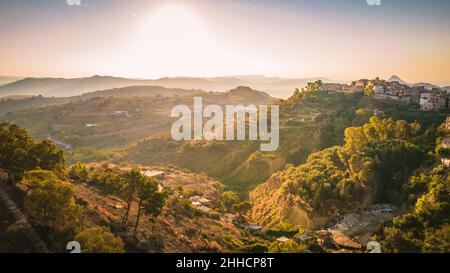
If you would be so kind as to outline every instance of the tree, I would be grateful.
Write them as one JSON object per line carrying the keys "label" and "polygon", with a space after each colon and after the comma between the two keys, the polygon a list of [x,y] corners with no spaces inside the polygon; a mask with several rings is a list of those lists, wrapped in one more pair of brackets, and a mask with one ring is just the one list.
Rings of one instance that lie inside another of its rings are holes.
{"label": "tree", "polygon": [[142,184],[145,178],[142,174],[139,169],[135,168],[125,174],[126,186],[124,190],[126,198],[127,206],[126,212],[125,213],[122,219],[122,223],[124,226],[127,224],[130,210],[133,199],[137,188],[139,184]]}
{"label": "tree", "polygon": [[130,210],[132,202],[136,195],[139,201],[138,206],[138,212],[136,221],[135,226],[135,231],[136,233],[139,224],[141,212],[147,215],[155,217],[159,215],[165,203],[166,194],[158,191],[158,186],[157,182],[152,179],[146,177],[141,173],[139,169],[135,168],[125,174],[126,185],[125,192],[127,200],[127,208],[125,213],[122,219],[122,224],[127,225]]}
{"label": "tree", "polygon": [[308,248],[307,247],[306,245],[297,244],[294,240],[289,240],[285,242],[280,242],[276,241],[271,244],[268,249],[269,254],[270,253],[299,253],[304,251]]}
{"label": "tree", "polygon": [[237,203],[232,206],[232,210],[237,213],[241,215],[242,214],[244,214],[250,210],[251,210],[252,206],[248,201],[242,201],[244,202]]}
{"label": "tree", "polygon": [[25,179],[30,182],[29,187],[30,189],[25,198],[25,207],[31,218],[40,223],[56,228],[58,224],[64,224],[68,221],[73,222],[77,215],[80,209],[80,207],[76,205],[74,190],[70,183],[60,180],[56,175],[49,171],[41,170],[36,170],[34,171],[30,171],[25,174]]}
{"label": "tree", "polygon": [[353,124],[359,126],[360,126],[368,122],[370,117],[372,116],[372,110],[371,110],[367,108],[360,108],[355,111],[355,117],[353,120]]}
{"label": "tree", "polygon": [[372,115],[372,111],[370,109],[366,108],[360,108],[355,111],[355,115],[357,116],[366,117],[370,117]]}
{"label": "tree", "polygon": [[91,253],[124,253],[124,244],[121,238],[116,236],[110,232],[107,228],[97,226],[90,228],[86,229],[78,233],[74,238],[74,240],[80,243],[82,252]]}
{"label": "tree", "polygon": [[305,90],[308,94],[309,93],[315,92],[320,90],[323,85],[323,84],[322,80],[318,80],[314,82],[308,82],[306,85]]}
{"label": "tree", "polygon": [[424,241],[423,250],[424,252],[437,253],[449,253],[450,251],[450,224],[445,224],[442,228],[434,231],[427,231],[426,233],[426,237]]}
{"label": "tree", "polygon": [[86,181],[88,177],[88,171],[85,165],[80,162],[75,163],[70,169],[69,174],[70,178],[79,181]]}
{"label": "tree", "polygon": [[239,202],[239,198],[235,192],[230,191],[226,191],[222,193],[222,201],[225,206],[228,210],[232,209],[232,206],[237,203]]}
{"label": "tree", "polygon": [[315,83],[318,90],[320,90],[321,89],[323,85],[323,81],[319,79],[319,81],[318,79]]}
{"label": "tree", "polygon": [[366,85],[364,89],[364,94],[367,96],[373,96],[374,94],[374,87],[372,83],[370,83]]}
{"label": "tree", "polygon": [[49,170],[56,174],[58,177],[63,178],[66,176],[65,162],[64,155],[63,151],[57,148],[55,144],[49,139],[45,139],[41,142],[37,143],[30,148],[29,152],[28,157],[31,162],[30,169],[38,167],[44,170]]}
{"label": "tree", "polygon": [[0,123],[0,168],[4,169],[8,176],[8,181],[11,183],[20,177],[27,169],[27,156],[29,151],[34,143],[25,130],[14,124],[6,123]]}
{"label": "tree", "polygon": [[345,135],[344,139],[346,144],[346,147],[351,151],[357,151],[361,149],[367,145],[367,137],[366,137],[362,127],[350,127],[345,130],[344,135]]}
{"label": "tree", "polygon": [[395,135],[397,139],[408,139],[410,136],[410,127],[408,123],[404,120],[397,120],[395,124]]}
{"label": "tree", "polygon": [[104,191],[109,194],[115,194],[126,199],[128,198],[128,188],[129,184],[128,184],[124,175],[120,174],[108,169],[108,170],[95,171],[91,176],[90,181],[98,186],[101,186]]}
{"label": "tree", "polygon": [[416,239],[416,236],[410,232],[403,232],[400,228],[392,227],[388,227],[384,229],[384,239],[381,244],[382,244],[382,248],[386,251],[397,253],[413,252],[414,253],[420,252],[421,248],[421,244],[420,240]]}
{"label": "tree", "polygon": [[55,173],[61,178],[65,178],[65,163],[63,151],[58,149],[54,143],[50,140],[46,139],[41,142],[36,142],[28,135],[27,131],[17,125],[8,123],[0,123],[0,167],[6,171],[8,175],[8,181],[11,183],[21,178],[24,172],[30,170],[38,168],[45,170],[49,170]]}
{"label": "tree", "polygon": [[137,187],[137,195],[139,200],[138,205],[138,212],[136,220],[134,232],[136,233],[139,224],[141,212],[148,216],[156,217],[160,215],[165,203],[166,196],[163,192],[159,192],[158,187],[158,183],[154,179],[150,178],[146,178],[141,180],[139,185]]}

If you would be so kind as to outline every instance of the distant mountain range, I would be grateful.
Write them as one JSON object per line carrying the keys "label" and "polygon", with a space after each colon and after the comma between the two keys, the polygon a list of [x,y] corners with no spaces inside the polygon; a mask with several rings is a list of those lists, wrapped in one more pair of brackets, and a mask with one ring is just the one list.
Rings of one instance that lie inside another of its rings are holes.
{"label": "distant mountain range", "polygon": [[0,76],[0,86],[7,84],[23,79],[23,77],[19,77],[5,76]]}
{"label": "distant mountain range", "polygon": [[136,85],[149,85],[144,82],[139,80],[134,80],[122,78],[101,76],[92,76],[94,77],[68,79],[60,78],[26,78],[1,86],[0,87],[0,96],[21,95],[40,95],[48,97],[54,96],[57,97],[67,97],[81,95],[81,94],[93,91]]}
{"label": "distant mountain range", "polygon": [[396,75],[392,75],[388,80],[388,82],[396,82],[407,85],[411,85],[410,84],[404,81],[399,77]]}
{"label": "distant mountain range", "polygon": [[[197,77],[167,77],[153,80],[145,79],[135,79],[107,76],[100,76],[96,75],[91,77],[77,78],[30,78],[0,77],[0,97],[31,95],[35,96],[40,95],[47,97],[69,97],[78,96],[86,93],[116,88],[121,88],[131,86],[159,86],[167,88],[190,89],[208,91],[222,92],[233,89],[239,86],[245,86],[268,93],[270,96],[278,98],[286,98],[290,96],[296,88],[301,88],[308,82],[312,82],[318,80],[325,82],[338,82],[323,77],[309,78],[297,78],[289,79],[273,77],[267,77],[259,75],[247,75],[241,76],[237,75],[220,77],[205,78]],[[428,83],[418,83],[412,84],[404,81],[399,77],[394,75],[387,81],[396,81],[411,86],[422,86],[439,87]],[[1,85],[1,81],[10,83]]]}
{"label": "distant mountain range", "polygon": [[106,76],[97,76],[67,79],[63,78],[25,78],[0,86],[0,97],[4,97],[14,95],[40,95],[48,97],[67,97],[80,95],[84,93],[108,89],[130,86],[160,86],[168,88],[199,89],[206,91],[226,91],[241,86],[247,86],[254,89],[263,91],[274,97],[283,98],[289,97],[293,92],[295,88],[300,88],[308,82],[314,81],[319,79],[325,82],[336,82],[326,78],[287,79],[272,77],[266,77],[257,75],[247,76],[234,76],[207,78],[185,77],[162,78],[154,80],[140,79],[134,79]]}
{"label": "distant mountain range", "polygon": [[[429,83],[419,82],[421,83],[416,83],[412,84],[402,80],[401,78],[395,75],[394,75],[389,78],[388,82],[393,82],[395,81],[400,83],[403,84],[410,86],[422,86],[430,88],[441,88],[440,86],[434,85]],[[443,89],[447,89],[450,87],[442,87],[442,90]]]}

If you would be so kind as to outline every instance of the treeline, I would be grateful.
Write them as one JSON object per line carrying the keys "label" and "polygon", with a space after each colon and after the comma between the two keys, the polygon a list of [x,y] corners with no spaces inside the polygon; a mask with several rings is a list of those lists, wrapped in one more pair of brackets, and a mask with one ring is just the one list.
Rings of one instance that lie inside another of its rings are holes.
{"label": "treeline", "polygon": [[65,161],[63,151],[58,149],[54,143],[50,140],[46,139],[40,142],[33,140],[28,134],[26,130],[14,124],[6,123],[0,123],[0,168],[4,170],[7,174],[7,178],[10,183],[21,179],[24,173],[29,170],[38,169],[47,170],[51,171],[60,177],[65,177]]}

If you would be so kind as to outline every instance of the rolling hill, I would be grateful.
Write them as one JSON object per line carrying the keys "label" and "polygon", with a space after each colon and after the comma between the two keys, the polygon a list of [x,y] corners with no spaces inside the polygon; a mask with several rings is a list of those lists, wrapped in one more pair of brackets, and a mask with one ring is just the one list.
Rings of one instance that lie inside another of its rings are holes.
{"label": "rolling hill", "polygon": [[81,96],[62,98],[54,98],[36,97],[20,100],[6,100],[0,101],[1,111],[4,115],[1,119],[18,123],[30,130],[33,135],[40,138],[48,136],[62,143],[66,143],[68,147],[76,146],[80,147],[93,146],[99,148],[108,148],[124,146],[144,138],[170,130],[171,122],[170,112],[173,106],[177,104],[193,105],[193,96],[201,95],[205,104],[261,104],[266,104],[273,100],[268,94],[245,87],[239,87],[227,92],[204,92],[196,90],[171,89],[152,86],[147,87],[137,86],[88,93]]}
{"label": "rolling hill", "polygon": [[21,95],[40,95],[49,97],[53,96],[58,97],[66,97],[80,95],[87,92],[136,85],[146,85],[145,81],[113,77],[101,76],[96,76],[91,77],[67,79],[61,78],[26,78],[0,87],[0,96]]}
{"label": "rolling hill", "polygon": [[0,86],[8,84],[22,79],[22,77],[6,76],[0,76]]}
{"label": "rolling hill", "polygon": [[307,83],[319,79],[330,83],[334,81],[324,78],[288,79],[272,78],[261,76],[237,76],[206,78],[184,77],[167,77],[153,80],[143,79],[131,79],[97,75],[91,77],[66,79],[62,78],[26,78],[1,86],[0,87],[0,97],[4,97],[14,95],[40,95],[48,97],[63,97],[78,96],[84,93],[101,90],[125,87],[130,86],[160,86],[168,88],[199,89],[207,91],[224,91],[232,89],[238,86],[247,86],[254,89],[263,91],[274,97],[285,98],[290,96],[295,88],[301,87]]}
{"label": "rolling hill", "polygon": [[78,96],[68,97],[49,97],[37,96],[17,95],[0,98],[0,116],[9,112],[32,108],[36,108],[54,105],[59,105],[72,102],[85,100],[96,97],[114,97],[118,98],[133,97],[152,97],[156,96],[169,97],[178,95],[180,96],[193,95],[203,92],[200,90],[190,90],[174,88],[166,88],[158,86],[130,86],[128,87],[116,88],[86,93]]}

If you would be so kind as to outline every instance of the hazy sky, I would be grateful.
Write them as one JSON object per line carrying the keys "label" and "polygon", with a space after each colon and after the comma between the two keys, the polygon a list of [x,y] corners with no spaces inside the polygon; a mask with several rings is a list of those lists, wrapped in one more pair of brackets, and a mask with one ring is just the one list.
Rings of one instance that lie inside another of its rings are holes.
{"label": "hazy sky", "polygon": [[194,0],[187,1],[165,0],[81,0],[82,6],[69,6],[66,0],[0,0],[0,75],[68,77],[89,76],[96,74],[131,77],[154,78],[169,76],[212,76],[246,74],[258,74],[283,77],[306,77],[323,76],[338,80],[350,80],[358,78],[379,76],[385,78],[395,74],[410,82],[426,81],[442,84],[450,84],[450,0],[382,0],[382,6],[369,6],[366,0]]}

